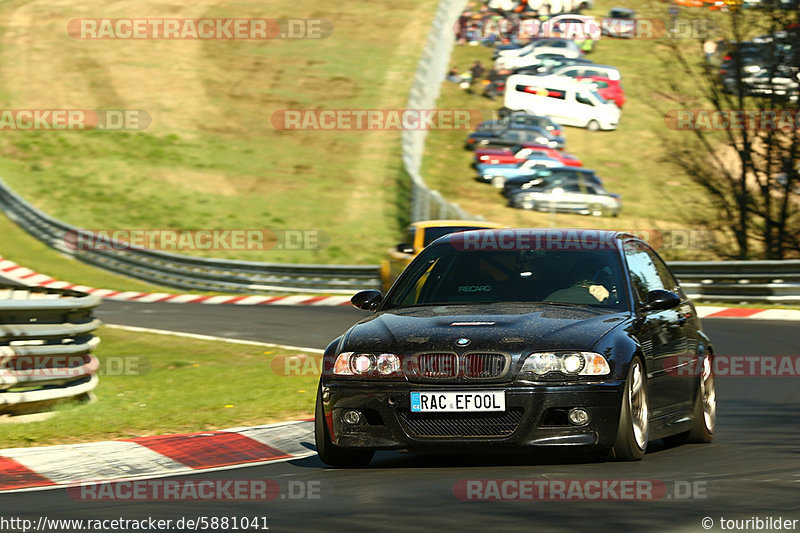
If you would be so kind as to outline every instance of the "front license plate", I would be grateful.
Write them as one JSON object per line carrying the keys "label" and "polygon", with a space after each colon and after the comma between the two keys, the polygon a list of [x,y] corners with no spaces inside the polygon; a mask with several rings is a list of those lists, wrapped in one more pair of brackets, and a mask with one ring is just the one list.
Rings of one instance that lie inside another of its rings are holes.
{"label": "front license plate", "polygon": [[505,391],[481,391],[479,392],[411,392],[411,412],[505,412]]}

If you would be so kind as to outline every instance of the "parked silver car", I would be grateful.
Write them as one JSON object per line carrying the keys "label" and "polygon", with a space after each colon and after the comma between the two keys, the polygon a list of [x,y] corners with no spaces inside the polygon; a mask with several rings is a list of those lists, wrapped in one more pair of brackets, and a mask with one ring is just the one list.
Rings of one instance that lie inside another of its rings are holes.
{"label": "parked silver car", "polygon": [[555,184],[539,189],[531,189],[518,192],[512,198],[510,203],[513,207],[532,210],[562,212],[574,213],[597,216],[617,216],[621,210],[622,206],[619,195],[608,193],[600,186],[577,181],[563,184]]}

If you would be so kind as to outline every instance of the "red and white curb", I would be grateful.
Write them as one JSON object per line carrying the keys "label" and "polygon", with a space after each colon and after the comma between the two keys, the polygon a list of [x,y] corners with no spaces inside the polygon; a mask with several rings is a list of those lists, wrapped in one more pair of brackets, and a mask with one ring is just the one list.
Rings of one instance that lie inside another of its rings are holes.
{"label": "red and white curb", "polygon": [[224,295],[213,296],[209,295],[176,294],[166,293],[147,293],[132,291],[119,291],[108,289],[101,289],[80,285],[76,285],[57,280],[49,276],[32,271],[0,256],[0,275],[17,282],[29,286],[65,289],[70,289],[93,294],[104,299],[120,301],[130,301],[150,303],[166,302],[171,303],[231,304],[238,305],[281,305],[304,306],[332,306],[349,305],[350,296],[328,296],[298,295],[276,296],[242,295],[238,296]]}
{"label": "red and white curb", "polygon": [[771,320],[783,320],[796,321],[800,320],[800,310],[788,309],[764,309],[710,306],[696,306],[697,311],[699,318],[727,318],[748,319]]}
{"label": "red and white curb", "polygon": [[244,467],[308,457],[315,454],[313,422],[306,420],[198,433],[140,437],[129,439],[81,444],[9,449],[0,450],[0,492],[15,492],[61,488],[82,483],[105,482],[138,479],[149,479]]}

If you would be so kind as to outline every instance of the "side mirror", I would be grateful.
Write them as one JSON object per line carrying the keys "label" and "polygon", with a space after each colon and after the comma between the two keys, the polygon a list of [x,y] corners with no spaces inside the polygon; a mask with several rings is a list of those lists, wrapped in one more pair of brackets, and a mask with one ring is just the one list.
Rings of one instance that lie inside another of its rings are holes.
{"label": "side mirror", "polygon": [[414,250],[412,245],[408,243],[400,243],[396,246],[396,250],[401,253],[408,254],[413,254]]}
{"label": "side mirror", "polygon": [[351,298],[350,303],[355,307],[359,309],[371,311],[376,309],[383,300],[383,296],[381,292],[377,290],[364,290],[357,293]]}
{"label": "side mirror", "polygon": [[642,308],[644,311],[661,310],[670,309],[676,307],[680,304],[680,297],[675,293],[671,291],[662,289],[649,290],[647,302]]}

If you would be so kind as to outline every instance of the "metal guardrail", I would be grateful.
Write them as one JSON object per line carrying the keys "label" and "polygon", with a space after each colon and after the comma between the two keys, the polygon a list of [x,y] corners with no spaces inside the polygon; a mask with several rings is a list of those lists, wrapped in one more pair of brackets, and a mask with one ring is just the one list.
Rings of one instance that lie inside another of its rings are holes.
{"label": "metal guardrail", "polygon": [[[408,109],[434,109],[447,71],[455,40],[454,28],[458,19],[466,4],[466,0],[441,0],[423,53],[418,65],[407,106]],[[401,137],[402,157],[404,167],[411,180],[411,208],[410,217],[412,222],[431,219],[460,219],[483,220],[482,217],[468,213],[455,203],[448,202],[439,192],[428,188],[420,172],[428,130],[419,130],[404,130]]]}
{"label": "metal guardrail", "polygon": [[276,292],[350,294],[357,290],[380,287],[379,265],[315,265],[266,263],[196,257],[130,246],[110,240],[109,245],[86,250],[69,244],[81,229],[56,219],[38,210],[14,192],[0,179],[0,207],[7,216],[35,237],[61,252],[92,265],[121,274],[157,284],[181,289],[255,294]]}
{"label": "metal guardrail", "polygon": [[700,301],[762,303],[776,303],[795,304],[800,303],[800,260],[772,260],[764,261],[672,262],[668,264],[679,279],[684,290],[694,299]]}
{"label": "metal guardrail", "polygon": [[0,290],[0,415],[25,415],[46,411],[55,403],[69,399],[78,400],[89,399],[98,382],[98,361],[91,353],[100,340],[92,332],[101,324],[91,313],[100,302],[97,297],[71,290],[20,287],[1,285]]}

